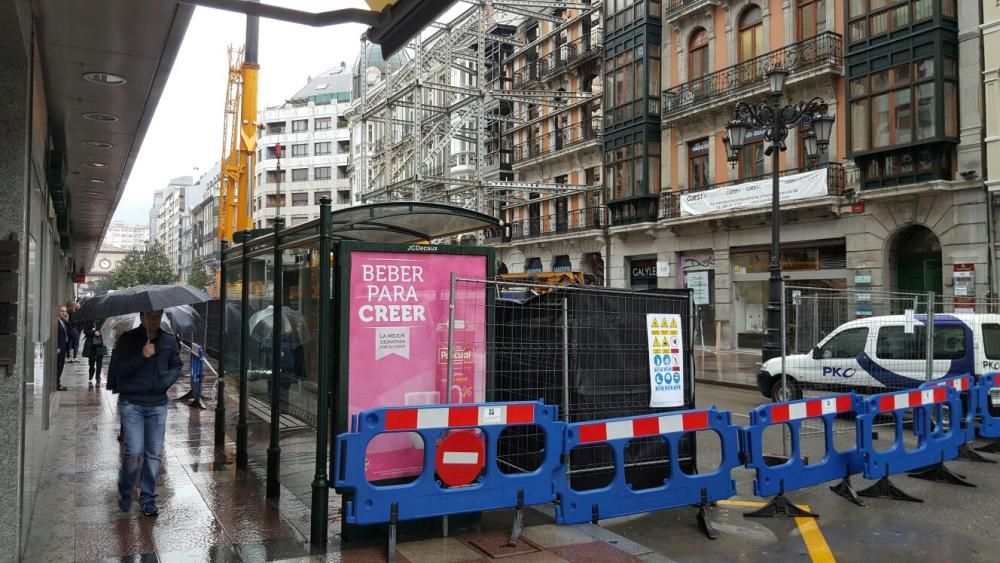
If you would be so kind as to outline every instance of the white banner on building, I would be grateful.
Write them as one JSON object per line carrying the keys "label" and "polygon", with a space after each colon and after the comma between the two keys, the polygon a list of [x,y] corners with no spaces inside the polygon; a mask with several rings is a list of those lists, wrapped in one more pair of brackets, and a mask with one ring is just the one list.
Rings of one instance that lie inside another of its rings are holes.
{"label": "white banner on building", "polygon": [[684,406],[684,383],[683,345],[682,322],[679,314],[647,314],[647,326],[651,396],[650,407],[655,408]]}
{"label": "white banner on building", "polygon": [[[698,192],[684,194],[680,196],[680,207],[682,216],[694,216],[723,211],[765,206],[771,204],[772,192],[772,179],[766,179]],[[827,169],[822,168],[815,170],[787,176],[780,178],[780,202],[787,202],[824,196],[828,195],[827,178]]]}

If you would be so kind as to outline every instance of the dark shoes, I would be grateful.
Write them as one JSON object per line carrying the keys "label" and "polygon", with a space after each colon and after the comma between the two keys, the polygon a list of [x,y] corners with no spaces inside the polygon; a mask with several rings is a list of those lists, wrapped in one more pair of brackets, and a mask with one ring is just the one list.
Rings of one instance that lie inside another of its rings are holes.
{"label": "dark shoes", "polygon": [[57,386],[57,391],[64,391],[68,390],[68,388],[64,386],[60,385]]}
{"label": "dark shoes", "polygon": [[131,508],[131,500],[123,498],[124,497],[119,497],[118,502],[119,509],[123,512],[129,512]]}
{"label": "dark shoes", "polygon": [[158,508],[154,503],[150,503],[145,505],[142,509],[143,514],[148,517],[154,517],[158,516]]}

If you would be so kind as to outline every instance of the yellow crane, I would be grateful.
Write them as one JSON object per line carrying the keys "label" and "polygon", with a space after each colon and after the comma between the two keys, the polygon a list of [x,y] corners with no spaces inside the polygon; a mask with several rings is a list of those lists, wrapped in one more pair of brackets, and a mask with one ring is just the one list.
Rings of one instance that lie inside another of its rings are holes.
{"label": "yellow crane", "polygon": [[251,45],[249,32],[247,48],[234,50],[231,45],[228,50],[228,75],[224,113],[224,124],[220,182],[219,226],[218,233],[219,240],[233,241],[234,233],[252,228],[251,214],[254,191],[254,166],[256,151],[257,127],[257,84],[259,67],[256,60],[256,32]]}

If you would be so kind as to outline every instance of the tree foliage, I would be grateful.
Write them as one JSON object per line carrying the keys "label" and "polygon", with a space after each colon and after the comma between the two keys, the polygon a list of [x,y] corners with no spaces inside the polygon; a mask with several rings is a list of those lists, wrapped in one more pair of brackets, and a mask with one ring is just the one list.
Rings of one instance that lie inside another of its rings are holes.
{"label": "tree foliage", "polygon": [[197,259],[193,261],[188,274],[188,284],[199,289],[203,289],[213,281],[207,273],[203,263],[201,260]]}
{"label": "tree foliage", "polygon": [[98,283],[98,288],[104,290],[119,289],[147,284],[172,284],[176,282],[170,262],[162,245],[158,243],[154,243],[144,249],[131,250],[119,264],[103,279]]}

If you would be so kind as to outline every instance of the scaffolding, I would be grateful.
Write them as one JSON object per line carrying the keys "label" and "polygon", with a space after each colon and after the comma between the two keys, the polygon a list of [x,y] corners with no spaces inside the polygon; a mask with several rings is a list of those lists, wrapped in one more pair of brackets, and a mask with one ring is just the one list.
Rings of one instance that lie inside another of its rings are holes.
{"label": "scaffolding", "polygon": [[[505,208],[524,204],[530,199],[583,194],[590,186],[565,183],[516,181],[511,165],[515,157],[511,131],[540,119],[537,107],[566,108],[599,97],[601,93],[547,89],[544,75],[554,76],[559,69],[554,65],[533,64],[530,68],[515,69],[513,63],[517,55],[539,45],[577,20],[600,12],[600,2],[538,0],[487,0],[476,3],[446,23],[435,23],[408,43],[409,60],[394,72],[388,72],[383,80],[372,84],[363,75],[360,80],[360,102],[352,113],[352,126],[357,133],[352,172],[356,175],[360,199],[365,203],[406,200],[452,204],[500,217]],[[553,29],[532,39],[517,37],[518,25],[532,19],[553,22]],[[368,45],[363,41],[361,53],[366,53]]]}

